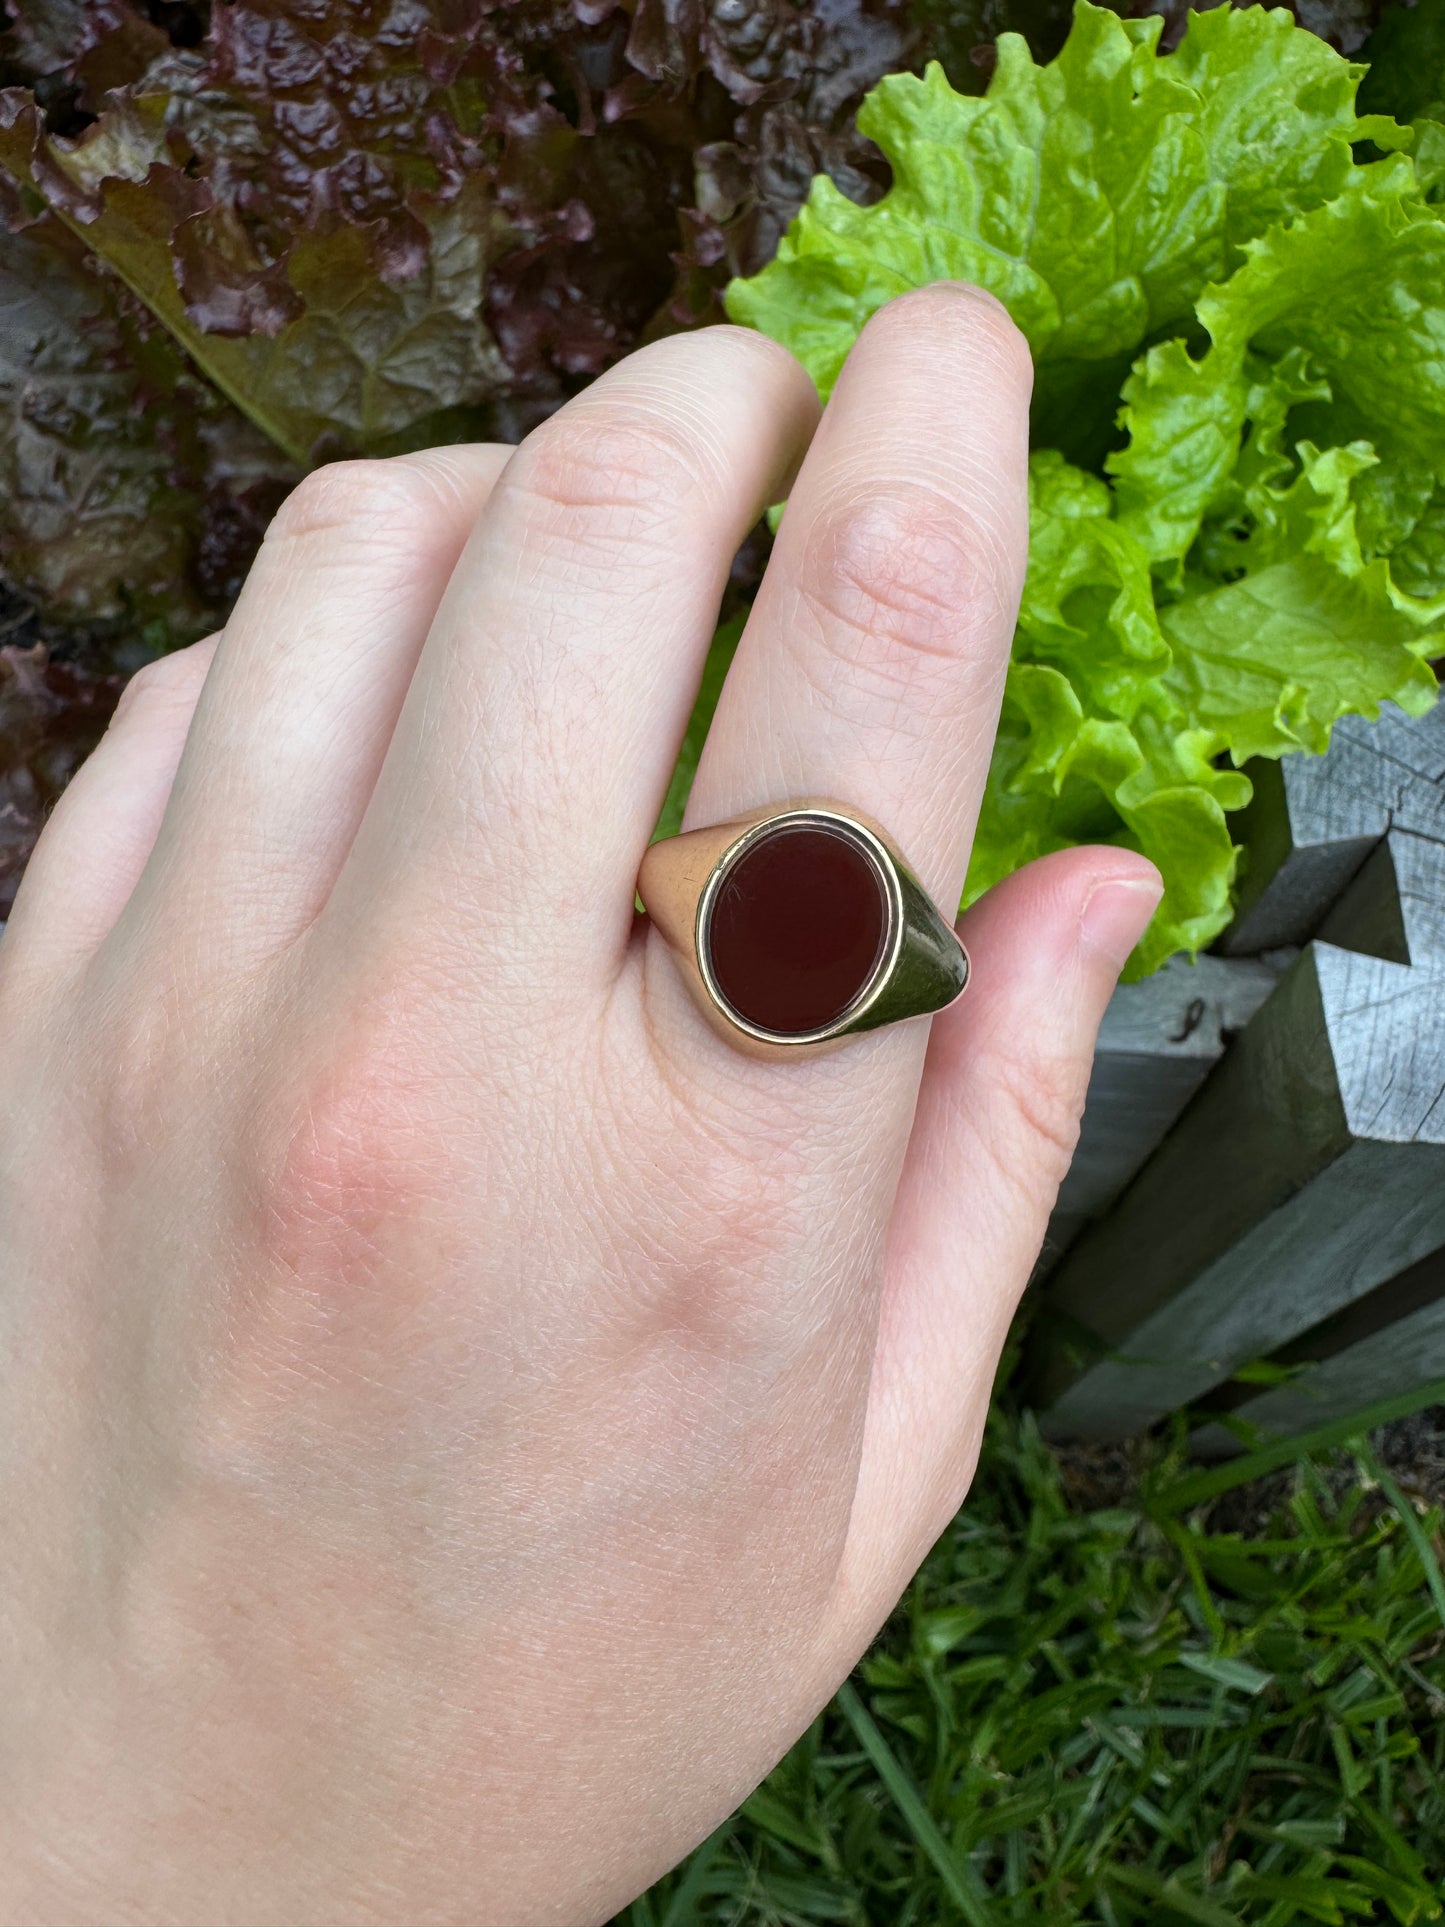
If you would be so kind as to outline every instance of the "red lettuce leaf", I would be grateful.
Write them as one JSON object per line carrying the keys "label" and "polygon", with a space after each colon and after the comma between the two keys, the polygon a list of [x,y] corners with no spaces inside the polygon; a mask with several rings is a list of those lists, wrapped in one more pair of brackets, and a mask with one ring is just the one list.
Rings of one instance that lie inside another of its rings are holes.
{"label": "red lettuce leaf", "polygon": [[0,231],[0,573],[50,613],[90,630],[155,628],[157,641],[179,641],[222,618],[266,520],[297,474],[268,442],[197,377],[152,315],[96,263],[77,234],[48,212],[31,219],[15,204],[7,210],[18,231]]}
{"label": "red lettuce leaf", "polygon": [[[884,182],[875,153],[852,131],[853,108],[880,74],[919,55],[901,0],[836,0],[817,8],[780,0],[639,0],[635,8],[571,0],[232,0],[213,8],[202,44],[185,47],[125,0],[86,7],[17,0],[7,59],[34,87],[8,104],[4,164],[78,230],[147,302],[217,386],[293,455],[413,443],[462,410],[469,430],[524,428],[650,332],[717,317],[717,291],[731,274],[761,266],[820,166],[863,199]],[[44,103],[66,90],[70,120],[43,119]]]}
{"label": "red lettuce leaf", "polygon": [[[54,657],[44,641],[25,647],[6,642],[0,649],[0,921],[7,917],[26,861],[47,815],[69,779],[102,734],[125,679],[123,675]],[[0,632],[16,619],[15,610],[0,606]]]}

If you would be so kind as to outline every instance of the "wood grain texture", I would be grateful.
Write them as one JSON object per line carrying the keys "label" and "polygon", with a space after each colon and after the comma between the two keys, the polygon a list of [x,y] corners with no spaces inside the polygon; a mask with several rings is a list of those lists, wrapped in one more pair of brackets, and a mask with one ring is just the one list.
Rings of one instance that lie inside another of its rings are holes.
{"label": "wood grain texture", "polygon": [[1403,1389],[1445,1376],[1445,1250],[1438,1249],[1274,1353],[1269,1363],[1293,1374],[1286,1382],[1264,1391],[1242,1385],[1225,1386],[1208,1404],[1221,1414],[1190,1435],[1193,1455],[1210,1459],[1231,1455],[1256,1438],[1294,1434],[1340,1418]]}
{"label": "wood grain texture", "polygon": [[1275,1353],[1445,1244],[1445,845],[1399,827],[1389,829],[1327,918],[1334,941],[1310,942],[1107,1216],[1084,1229],[1043,1288],[1033,1392],[1053,1433],[1120,1438],[1222,1383],[1242,1364]]}
{"label": "wood grain texture", "polygon": [[1386,702],[1376,723],[1352,716],[1336,724],[1328,754],[1252,762],[1246,766],[1256,788],[1253,801],[1234,823],[1234,832],[1243,847],[1239,901],[1236,917],[1217,945],[1222,955],[1250,955],[1275,946],[1302,943],[1317,933],[1335,901],[1386,832],[1393,826],[1445,842],[1445,705],[1414,718]]}
{"label": "wood grain texture", "polygon": [[1297,953],[1285,950],[1263,959],[1174,958],[1151,977],[1117,987],[1101,1025],[1079,1142],[1050,1224],[1034,1277],[1044,1276],[1089,1218],[1101,1216],[1143,1164],[1223,1054],[1229,1039],[1249,1022]]}

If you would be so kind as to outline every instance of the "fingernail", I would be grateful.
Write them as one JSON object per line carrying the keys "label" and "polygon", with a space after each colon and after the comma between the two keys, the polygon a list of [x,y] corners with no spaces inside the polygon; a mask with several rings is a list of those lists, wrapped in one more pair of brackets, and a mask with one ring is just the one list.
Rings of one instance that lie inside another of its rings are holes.
{"label": "fingernail", "polygon": [[1104,954],[1116,971],[1121,970],[1141,936],[1162,896],[1162,886],[1157,880],[1142,878],[1112,878],[1098,882],[1086,900],[1081,915],[1081,937],[1084,944]]}

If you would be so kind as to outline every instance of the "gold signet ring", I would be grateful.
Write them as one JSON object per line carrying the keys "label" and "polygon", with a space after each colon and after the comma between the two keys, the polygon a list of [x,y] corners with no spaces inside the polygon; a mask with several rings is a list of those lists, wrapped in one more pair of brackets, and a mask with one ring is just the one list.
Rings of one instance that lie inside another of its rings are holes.
{"label": "gold signet ring", "polygon": [[756,1055],[814,1053],[867,1030],[938,1011],[960,996],[969,978],[969,959],[955,933],[882,828],[857,811],[831,801],[807,801],[760,809],[721,824],[664,839],[649,847],[639,873],[638,892],[651,920],[672,950],[703,1013],[732,1045]]}

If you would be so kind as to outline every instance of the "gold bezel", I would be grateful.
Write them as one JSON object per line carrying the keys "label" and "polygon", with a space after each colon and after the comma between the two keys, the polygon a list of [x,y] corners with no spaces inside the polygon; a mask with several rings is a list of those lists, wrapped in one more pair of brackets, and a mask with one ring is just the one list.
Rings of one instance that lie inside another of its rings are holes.
{"label": "gold bezel", "polygon": [[[828,1042],[862,1026],[860,1021],[883,993],[897,965],[905,934],[903,889],[893,857],[883,840],[857,819],[842,812],[814,806],[804,806],[774,814],[749,827],[723,850],[709,873],[697,903],[693,927],[695,963],[710,1001],[727,1023],[757,1043],[784,1048],[798,1048]],[[888,928],[871,976],[855,997],[829,1025],[804,1032],[775,1032],[754,1024],[733,1007],[716,981],[709,954],[708,933],[712,909],[723,883],[740,858],[759,841],[798,826],[815,826],[840,837],[862,852],[883,888]]]}

